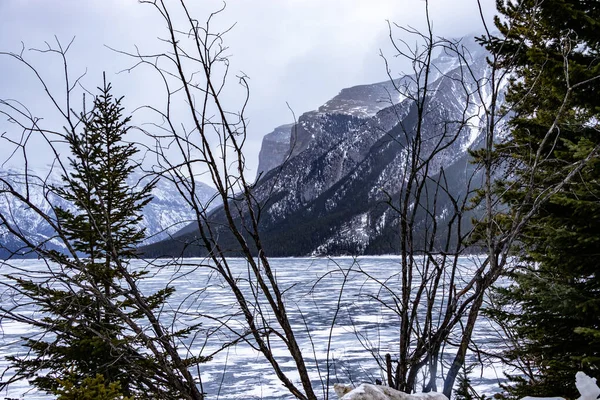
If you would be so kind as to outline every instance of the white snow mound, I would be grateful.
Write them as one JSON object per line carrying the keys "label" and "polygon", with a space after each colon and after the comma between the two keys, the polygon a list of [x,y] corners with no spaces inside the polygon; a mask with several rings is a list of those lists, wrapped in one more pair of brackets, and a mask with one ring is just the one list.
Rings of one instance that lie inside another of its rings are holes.
{"label": "white snow mound", "polygon": [[580,400],[596,400],[600,395],[600,389],[596,382],[596,378],[592,378],[588,376],[583,372],[579,371],[576,375],[576,386],[581,395]]}
{"label": "white snow mound", "polygon": [[[590,377],[583,372],[580,371],[576,373],[575,384],[577,388],[581,395],[578,400],[597,400],[600,396],[600,389],[596,382],[596,378]],[[520,400],[566,400],[561,397],[538,397],[526,396]]]}
{"label": "white snow mound", "polygon": [[350,386],[337,383],[334,386],[334,390],[341,400],[448,400],[444,394],[435,392],[423,393],[409,394],[384,386],[369,384],[362,384],[354,389]]}

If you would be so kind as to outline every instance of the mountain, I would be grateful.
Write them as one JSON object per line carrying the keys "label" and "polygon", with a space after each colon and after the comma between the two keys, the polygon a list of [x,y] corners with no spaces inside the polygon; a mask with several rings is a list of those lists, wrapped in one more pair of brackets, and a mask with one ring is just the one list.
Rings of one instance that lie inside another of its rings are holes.
{"label": "mountain", "polygon": [[[317,110],[304,113],[295,124],[280,126],[264,138],[259,167],[260,180],[254,188],[253,196],[262,204],[260,226],[261,240],[270,256],[282,256],[397,253],[398,217],[386,203],[388,197],[397,198],[404,183],[407,143],[417,124],[417,110],[415,101],[405,95],[415,89],[417,78],[412,74],[396,80],[347,88]],[[472,95],[475,85],[487,72],[486,52],[470,38],[462,41],[472,74],[465,71],[457,57],[444,53],[437,56],[429,78],[431,83],[423,126],[426,137],[420,152],[426,154],[446,130],[460,130],[460,137],[445,149],[430,166],[432,177],[444,167],[445,178],[456,195],[466,196],[467,181],[475,175],[475,167],[469,163],[469,150],[480,146],[482,127],[482,104]],[[169,240],[150,246],[144,250],[149,256],[178,255],[185,250],[187,256],[203,254],[205,250],[194,245],[197,234],[194,226],[179,232],[177,240]],[[452,205],[448,196],[441,194],[437,206],[443,219]],[[225,231],[219,231],[221,241],[229,248],[235,242]],[[416,227],[425,230],[425,215],[417,215]],[[218,221],[221,217],[217,208],[211,217]],[[465,117],[471,122],[465,126],[458,123]]]}
{"label": "mountain", "polygon": [[[193,220],[194,214],[189,206],[177,192],[174,184],[165,179],[159,179],[152,192],[153,198],[143,209],[143,219],[141,226],[145,228],[147,237],[143,244],[148,244],[166,239],[187,225]],[[52,228],[40,215],[25,207],[19,201],[5,193],[0,193],[0,213],[8,218],[11,224],[26,233],[33,243],[44,243],[49,248],[61,251],[65,250],[64,244],[56,237]],[[29,193],[27,194],[34,204],[46,215],[54,216],[51,205],[67,208],[69,204],[63,199],[47,191],[48,185],[59,185],[61,181],[61,175],[58,170],[49,167],[45,169],[29,171]],[[0,259],[6,258],[14,251],[21,253],[27,252],[22,243],[9,233],[4,226],[0,225]],[[9,168],[1,171],[0,176],[10,182],[21,193],[26,194],[25,176],[23,171],[15,168]],[[218,201],[214,199],[215,189],[203,183],[197,182],[196,196],[202,203],[209,204],[209,208],[214,208]],[[135,187],[139,182],[146,183],[149,179],[140,171],[132,174],[128,179],[131,187]]]}
{"label": "mountain", "polygon": [[276,128],[270,133],[264,136],[259,154],[259,166],[258,170],[261,175],[281,165],[289,154],[291,134],[294,124],[286,124]]}

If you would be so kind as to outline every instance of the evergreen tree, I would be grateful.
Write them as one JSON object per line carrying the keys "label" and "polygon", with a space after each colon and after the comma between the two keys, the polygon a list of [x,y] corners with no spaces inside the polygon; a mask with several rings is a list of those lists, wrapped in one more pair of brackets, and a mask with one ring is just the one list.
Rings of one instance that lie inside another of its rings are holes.
{"label": "evergreen tree", "polygon": [[77,386],[70,381],[60,381],[60,387],[54,391],[54,395],[58,395],[57,400],[133,400],[133,398],[124,397],[121,392],[120,383],[118,382],[106,383],[104,378],[101,374],[94,377],[88,377],[84,379],[82,383]]}
{"label": "evergreen tree", "polygon": [[[127,134],[130,118],[122,116],[121,98],[115,99],[111,94],[111,85],[105,82],[94,102],[92,112],[82,115],[83,132],[64,135],[71,149],[70,171],[63,176],[63,185],[54,188],[55,193],[72,203],[72,207],[67,209],[56,208],[55,213],[63,236],[70,247],[72,258],[53,252],[45,255],[57,264],[53,278],[42,282],[13,277],[23,293],[40,308],[44,316],[39,323],[44,333],[43,338],[27,339],[25,346],[31,350],[26,357],[9,357],[19,376],[30,378],[33,385],[49,393],[67,395],[77,388],[86,391],[86,385],[94,384],[112,397],[117,389],[125,396],[144,398],[182,399],[184,388],[178,394],[168,386],[177,381],[171,371],[164,373],[172,356],[148,352],[149,341],[133,329],[130,321],[136,321],[141,327],[157,322],[147,321],[149,312],[155,315],[175,289],[166,287],[146,297],[138,291],[139,283],[146,273],[132,271],[128,261],[135,256],[135,249],[144,237],[144,230],[139,227],[142,208],[150,201],[153,182],[138,188],[130,188],[126,180],[137,166],[131,159],[138,152],[133,143],[123,143],[123,136]],[[172,332],[173,337],[185,335],[188,331]],[[187,360],[190,366],[202,360]]]}
{"label": "evergreen tree", "polygon": [[496,23],[501,35],[487,43],[488,47],[501,54],[505,62],[516,66],[516,75],[510,85],[507,100],[515,115],[510,122],[511,139],[499,149],[499,156],[506,158],[511,176],[499,184],[499,190],[511,213],[526,213],[538,198],[558,187],[575,168],[585,164],[529,221],[520,239],[524,253],[521,265],[511,275],[514,285],[499,291],[500,308],[492,312],[493,316],[514,330],[517,346],[506,353],[508,359],[523,360],[533,367],[534,375],[528,378],[513,377],[513,384],[507,387],[509,395],[558,396],[572,397],[576,392],[574,385],[576,371],[581,370],[600,379],[600,282],[598,258],[600,247],[600,161],[596,149],[600,142],[600,34],[600,2],[572,0],[520,0],[506,1],[498,0],[497,7],[503,18],[497,18]]}
{"label": "evergreen tree", "polygon": [[474,400],[474,397],[472,393],[473,390],[471,384],[471,380],[469,376],[473,369],[472,365],[468,367],[464,363],[461,370],[457,378],[458,384],[454,392],[455,393],[454,400]]}

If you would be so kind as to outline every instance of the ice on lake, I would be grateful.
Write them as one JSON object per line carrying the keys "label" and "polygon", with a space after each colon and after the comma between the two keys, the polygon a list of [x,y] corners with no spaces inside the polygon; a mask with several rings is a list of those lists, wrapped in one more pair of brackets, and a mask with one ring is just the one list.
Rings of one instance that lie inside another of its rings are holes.
{"label": "ice on lake", "polygon": [[[397,354],[399,316],[380,302],[386,295],[377,279],[391,288],[400,288],[399,257],[384,257],[292,258],[270,259],[280,286],[285,292],[286,307],[299,341],[315,387],[319,390],[319,397],[337,398],[333,391],[333,384],[337,382],[354,384],[373,383],[378,379],[385,380],[373,355]],[[164,315],[164,323],[169,324],[173,318],[178,326],[198,322],[202,322],[203,334],[186,343],[194,355],[213,355],[212,361],[200,365],[202,387],[209,398],[230,399],[257,399],[278,400],[292,397],[279,381],[264,358],[248,344],[243,342],[222,350],[223,344],[236,338],[236,333],[243,332],[245,324],[232,295],[223,281],[200,259],[184,259],[176,266],[153,267],[142,288],[150,292],[156,291],[168,282],[176,288]],[[4,356],[23,353],[27,350],[21,344],[21,338],[34,333],[28,325],[4,319],[0,323],[1,330],[0,365],[3,371],[7,364]],[[504,376],[498,365],[485,362],[473,371],[472,382],[480,392],[489,394],[498,390],[498,380]],[[474,341],[479,347],[492,351],[498,347],[502,339],[495,326],[482,318],[475,327]],[[30,388],[26,382],[17,382],[0,396],[35,400],[51,398]],[[283,343],[276,342],[274,351],[285,372],[297,381],[293,361]],[[30,271],[42,270],[48,266],[38,260],[18,260],[2,266],[2,276],[15,268]],[[242,283],[248,275],[247,261],[241,259],[231,259],[230,265]],[[460,260],[466,277],[476,263],[477,259],[466,257]],[[0,298],[2,305],[7,306],[16,300],[5,292]],[[455,353],[455,349],[448,345],[444,354],[449,360]],[[133,268],[146,268],[145,261],[140,260],[132,262]],[[26,307],[19,311],[33,313],[34,309]],[[226,327],[216,321],[229,320]],[[470,362],[477,361],[471,356]]]}

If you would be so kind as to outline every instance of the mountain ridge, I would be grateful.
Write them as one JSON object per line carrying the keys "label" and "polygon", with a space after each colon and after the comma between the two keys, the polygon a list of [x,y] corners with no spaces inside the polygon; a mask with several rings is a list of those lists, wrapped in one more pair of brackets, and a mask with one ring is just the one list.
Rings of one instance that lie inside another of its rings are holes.
{"label": "mountain ridge", "polygon": [[[140,226],[146,229],[146,240],[142,243],[145,245],[168,238],[193,221],[195,214],[182,196],[172,194],[177,192],[173,183],[163,178],[158,180],[151,193],[154,198],[143,208],[143,218]],[[27,179],[29,183],[29,189],[26,188],[24,170],[12,167],[4,168],[1,177],[11,182],[17,190],[23,193],[29,191],[28,195],[34,204],[51,217],[55,217],[51,206],[66,208],[71,205],[61,198],[48,191],[49,185],[60,185],[62,172],[50,166],[46,169],[29,170]],[[48,223],[36,213],[21,204],[15,199],[5,194],[0,196],[0,211],[3,215],[10,216],[10,223],[23,231],[31,238],[33,243],[44,243],[48,248],[64,252],[66,249]],[[20,250],[21,256],[27,251],[19,241],[12,237],[5,227],[0,226],[0,259],[12,256],[15,251]],[[196,194],[199,200],[207,205],[209,209],[214,208],[218,202],[215,196],[216,190],[203,183],[197,182],[197,188]],[[149,182],[151,178],[142,171],[137,171],[128,177],[129,187],[134,187],[141,183]]]}
{"label": "mountain ridge", "polygon": [[[268,144],[279,131],[278,148],[263,146],[262,159],[276,159],[285,161],[276,167],[259,165],[260,178],[252,193],[261,205],[260,233],[262,242],[271,256],[388,254],[397,252],[397,225],[385,199],[397,197],[405,173],[406,145],[417,122],[415,102],[406,95],[417,86],[415,77],[407,75],[392,81],[356,86],[345,89],[317,110],[303,113],[294,125],[277,128],[263,140]],[[470,62],[468,75],[459,58],[441,52],[434,62],[423,130],[427,136],[423,146],[431,147],[442,133],[454,129],[459,134],[429,167],[438,173],[452,171],[453,175],[447,178],[454,182],[458,192],[453,194],[463,199],[470,193],[460,194],[461,185],[468,193],[468,183],[475,171],[469,160],[469,151],[480,145],[482,128],[482,104],[473,101],[470,90],[483,78],[487,69],[486,53],[473,39],[465,40],[463,49]],[[176,255],[185,248],[186,255],[201,255],[204,251],[194,243],[198,236],[190,229],[176,241],[156,244],[144,250],[153,255]],[[225,232],[220,232],[225,243],[234,246]],[[288,137],[290,142],[287,150],[282,144]],[[442,214],[449,205],[439,204]],[[218,208],[212,218],[220,218]],[[470,121],[462,125],[456,121]]]}

